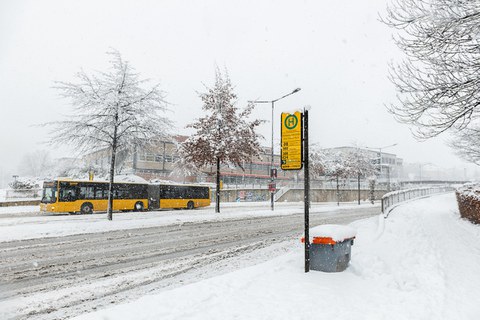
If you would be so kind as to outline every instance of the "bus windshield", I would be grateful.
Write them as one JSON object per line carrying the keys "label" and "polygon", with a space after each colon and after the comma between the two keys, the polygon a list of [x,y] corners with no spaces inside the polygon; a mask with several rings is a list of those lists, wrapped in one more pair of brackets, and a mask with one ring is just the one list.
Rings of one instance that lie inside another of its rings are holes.
{"label": "bus windshield", "polygon": [[56,187],[52,185],[53,186],[44,186],[41,202],[42,203],[55,203],[56,201],[56,195],[57,189]]}

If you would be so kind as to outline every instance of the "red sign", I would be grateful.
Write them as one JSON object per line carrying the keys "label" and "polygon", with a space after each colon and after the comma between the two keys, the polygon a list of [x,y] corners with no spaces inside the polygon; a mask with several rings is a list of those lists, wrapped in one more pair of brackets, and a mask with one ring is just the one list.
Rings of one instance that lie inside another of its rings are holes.
{"label": "red sign", "polygon": [[274,183],[270,183],[268,186],[270,192],[275,192],[276,190],[276,184]]}

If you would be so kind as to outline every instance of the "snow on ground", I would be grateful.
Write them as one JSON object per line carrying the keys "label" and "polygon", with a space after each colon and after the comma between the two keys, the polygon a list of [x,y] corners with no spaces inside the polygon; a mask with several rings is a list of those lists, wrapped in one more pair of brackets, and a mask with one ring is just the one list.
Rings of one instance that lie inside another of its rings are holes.
{"label": "snow on ground", "polygon": [[[277,215],[289,215],[303,212],[303,203],[283,203],[277,204],[274,213],[270,210],[270,203],[262,202],[253,202],[251,203],[231,203],[222,207],[220,215],[214,212],[214,206],[192,210],[176,210],[114,213],[113,221],[108,221],[105,214],[81,215],[64,215],[12,216],[0,219],[0,242],[5,241],[51,237],[100,232],[105,232],[115,230],[124,230],[173,224],[180,224],[190,222],[215,221],[248,217],[257,217]],[[340,207],[333,203],[326,204],[313,204],[310,213],[325,213],[340,210],[350,210],[360,207],[355,203],[342,204]],[[14,207],[0,207],[0,213],[6,214],[19,209]],[[30,206],[31,210],[38,211],[38,206]],[[360,206],[372,206],[367,201]]]}
{"label": "snow on ground", "polygon": [[267,262],[195,283],[143,297],[135,301],[81,316],[77,319],[290,319],[478,319],[480,312],[480,272],[480,227],[460,219],[453,193],[411,202],[396,208],[386,220],[381,217],[362,220],[351,224],[358,232],[352,251],[352,258],[349,268],[341,273],[326,273],[315,271],[305,274],[303,262],[303,246],[299,241],[295,243],[296,250]]}
{"label": "snow on ground", "polygon": [[34,213],[39,211],[39,207],[37,206],[10,206],[6,207],[0,207],[0,216],[3,215],[9,215],[19,213]]}

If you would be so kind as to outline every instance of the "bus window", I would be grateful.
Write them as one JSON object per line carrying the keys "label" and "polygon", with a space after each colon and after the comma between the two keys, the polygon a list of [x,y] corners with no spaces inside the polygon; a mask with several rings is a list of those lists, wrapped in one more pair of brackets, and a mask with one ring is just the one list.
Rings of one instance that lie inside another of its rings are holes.
{"label": "bus window", "polygon": [[103,199],[103,189],[98,187],[95,187],[95,199]]}
{"label": "bus window", "polygon": [[129,199],[130,197],[130,191],[128,185],[122,184],[115,184],[113,189],[114,191],[114,199]]}
{"label": "bus window", "polygon": [[52,185],[53,186],[48,186],[44,187],[41,202],[44,203],[54,203],[56,200],[56,187]]}
{"label": "bus window", "polygon": [[95,195],[95,199],[107,199],[108,197],[108,184],[100,183],[95,185],[94,190]]}
{"label": "bus window", "polygon": [[191,198],[205,199],[209,199],[209,191],[208,187],[193,187],[191,190]]}
{"label": "bus window", "polygon": [[59,201],[66,202],[75,201],[77,198],[77,188],[74,186],[66,186],[60,188],[60,192]]}
{"label": "bus window", "polygon": [[79,194],[78,198],[81,199],[93,199],[95,198],[94,187],[92,186],[80,186],[79,189]]}

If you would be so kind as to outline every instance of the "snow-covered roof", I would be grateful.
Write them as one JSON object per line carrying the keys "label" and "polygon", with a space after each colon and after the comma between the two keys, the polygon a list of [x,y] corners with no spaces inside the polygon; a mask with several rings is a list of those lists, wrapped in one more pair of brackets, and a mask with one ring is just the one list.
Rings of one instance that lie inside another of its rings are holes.
{"label": "snow-covered roof", "polygon": [[[142,178],[138,176],[131,174],[127,174],[129,175],[116,175],[114,178],[114,182],[117,183],[131,183],[148,184],[149,182]],[[109,182],[109,181],[106,177],[105,179],[99,178],[94,180],[82,179],[75,179],[67,177],[59,177],[53,180],[58,181],[62,181],[83,182],[93,182],[102,183]]]}
{"label": "snow-covered roof", "polygon": [[116,175],[114,178],[115,182],[123,182],[142,183],[148,183],[148,181],[139,176],[131,174],[128,174],[124,175]]}

